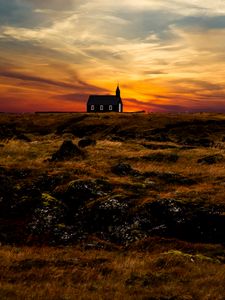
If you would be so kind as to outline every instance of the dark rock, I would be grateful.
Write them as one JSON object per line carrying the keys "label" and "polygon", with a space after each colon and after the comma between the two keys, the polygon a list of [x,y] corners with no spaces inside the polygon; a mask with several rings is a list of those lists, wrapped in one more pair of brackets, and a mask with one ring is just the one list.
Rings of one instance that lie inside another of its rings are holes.
{"label": "dark rock", "polygon": [[204,138],[196,139],[192,138],[188,138],[183,141],[183,144],[197,147],[212,147],[214,145],[214,141],[208,138]]}
{"label": "dark rock", "polygon": [[15,137],[16,139],[27,142],[31,142],[31,139],[25,135],[21,133],[18,133]]}
{"label": "dark rock", "polygon": [[110,197],[104,200],[94,204],[89,210],[88,218],[87,216],[86,221],[87,230],[92,233],[97,233],[102,238],[121,244],[127,244],[137,240],[146,237],[145,233],[140,231],[135,225],[130,222],[129,215],[129,204],[116,197]]}
{"label": "dark rock", "polygon": [[1,140],[10,139],[14,137],[17,133],[17,131],[14,124],[1,124],[0,127],[0,138]]}
{"label": "dark rock", "polygon": [[16,217],[29,217],[30,215],[40,203],[41,195],[41,191],[37,188],[31,184],[27,185],[24,184],[14,190],[14,196],[15,197],[11,198],[10,205],[10,216]]}
{"label": "dark rock", "polygon": [[224,159],[223,155],[217,154],[215,155],[206,156],[198,160],[197,162],[203,164],[207,164],[209,165],[219,163],[224,161]]}
{"label": "dark rock", "polygon": [[48,160],[51,162],[63,161],[66,160],[71,159],[75,157],[82,157],[84,154],[76,145],[75,146],[71,140],[66,140],[66,142],[65,140],[58,151],[57,151],[53,154],[51,159]]}
{"label": "dark rock", "polygon": [[12,168],[8,170],[7,171],[7,175],[14,179],[24,179],[30,177],[32,175],[32,171],[31,169],[23,168]]}
{"label": "dark rock", "polygon": [[51,175],[46,172],[46,173],[41,174],[35,179],[34,184],[43,192],[52,192],[57,186],[62,185],[66,183],[70,180],[71,175],[70,172],[65,173],[51,174]]}
{"label": "dark rock", "polygon": [[[1,174],[0,177],[0,217],[6,217],[10,210],[10,200],[13,198],[14,194],[14,183],[10,178],[5,176],[4,174]],[[2,170],[1,170],[2,172],[4,171]]]}
{"label": "dark rock", "polygon": [[0,144],[0,148],[3,148],[5,145],[4,144]]}
{"label": "dark rock", "polygon": [[95,231],[110,230],[109,226],[112,226],[116,224],[120,224],[124,222],[127,214],[128,206],[126,203],[122,202],[115,198],[111,197],[103,201],[101,201],[95,205],[92,206],[89,217],[91,221],[90,223],[89,221],[90,227],[90,229]]}
{"label": "dark rock", "polygon": [[108,181],[97,179],[95,180],[75,180],[66,185],[57,187],[54,191],[53,194],[54,195],[60,199],[64,200],[63,201],[69,208],[76,209],[83,205],[88,201],[95,199],[98,197],[106,195],[112,188]]}
{"label": "dark rock", "polygon": [[143,177],[151,178],[155,179],[155,178],[163,181],[168,184],[173,184],[188,185],[192,185],[197,183],[196,180],[189,178],[173,172],[168,172],[164,173],[160,172],[147,172],[143,174],[145,176]]}
{"label": "dark rock", "polygon": [[64,225],[66,212],[64,204],[60,201],[53,197],[48,194],[42,194],[40,206],[34,211],[31,222],[28,225],[28,229],[31,235],[38,238],[39,242],[54,243],[60,240],[60,236],[64,235],[65,223]]}
{"label": "dark rock", "polygon": [[136,214],[135,218],[138,220],[140,229],[143,230],[150,235],[157,235],[167,237],[174,237],[190,241],[194,241],[218,243],[223,243],[225,242],[223,229],[225,225],[224,209],[220,210],[216,207],[205,207],[200,204],[194,203],[185,203],[172,199],[163,199],[143,205]]}
{"label": "dark rock", "polygon": [[96,140],[88,138],[85,138],[83,139],[78,142],[78,146],[81,148],[84,148],[90,146],[95,146],[96,144]]}
{"label": "dark rock", "polygon": [[149,136],[145,136],[145,138],[147,141],[162,142],[172,142],[172,141],[167,134],[160,133],[161,129],[157,130],[159,129],[154,129],[149,132],[150,134]]}
{"label": "dark rock", "polygon": [[141,174],[137,171],[133,169],[132,168],[129,164],[121,163],[120,163],[116,165],[111,168],[111,171],[115,174],[121,176],[129,176],[127,175],[137,176]]}
{"label": "dark rock", "polygon": [[7,178],[0,175],[0,179],[1,183],[0,188],[0,218],[20,218],[28,216],[35,209],[39,203],[40,196],[41,194],[40,190],[30,184],[28,185],[15,185],[15,182],[9,177]]}

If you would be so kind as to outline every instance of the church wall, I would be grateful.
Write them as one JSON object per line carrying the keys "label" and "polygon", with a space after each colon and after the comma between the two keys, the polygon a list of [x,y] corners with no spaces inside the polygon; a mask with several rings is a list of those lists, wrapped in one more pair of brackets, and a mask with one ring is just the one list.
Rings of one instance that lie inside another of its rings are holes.
{"label": "church wall", "polygon": [[[112,105],[112,110],[109,109],[109,105],[94,105],[94,109],[91,108],[92,105],[87,105],[87,112],[91,112],[96,113],[96,112],[100,113],[109,112],[119,112],[119,105]],[[101,106],[103,106],[103,109],[101,109]]]}

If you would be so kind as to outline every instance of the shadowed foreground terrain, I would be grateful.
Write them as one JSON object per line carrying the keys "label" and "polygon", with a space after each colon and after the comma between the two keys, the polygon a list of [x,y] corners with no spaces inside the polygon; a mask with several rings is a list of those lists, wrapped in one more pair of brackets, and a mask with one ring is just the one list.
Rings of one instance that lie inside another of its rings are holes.
{"label": "shadowed foreground terrain", "polygon": [[0,232],[1,252],[0,272],[1,276],[0,299],[164,299],[224,299],[225,287],[225,232],[225,115],[221,114],[59,114],[11,115],[1,114],[0,119]]}

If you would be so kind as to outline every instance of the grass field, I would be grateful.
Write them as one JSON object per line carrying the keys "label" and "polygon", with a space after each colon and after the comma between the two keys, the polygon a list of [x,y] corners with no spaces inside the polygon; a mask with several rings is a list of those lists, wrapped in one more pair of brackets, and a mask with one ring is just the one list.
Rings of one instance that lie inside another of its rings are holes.
{"label": "grass field", "polygon": [[[225,299],[225,232],[225,114],[125,114],[48,114],[0,115],[0,268],[0,299],[168,299]],[[60,159],[53,161],[53,154],[58,152],[64,141],[70,141],[72,148],[61,153]],[[84,148],[76,147],[83,138],[96,142]]]}

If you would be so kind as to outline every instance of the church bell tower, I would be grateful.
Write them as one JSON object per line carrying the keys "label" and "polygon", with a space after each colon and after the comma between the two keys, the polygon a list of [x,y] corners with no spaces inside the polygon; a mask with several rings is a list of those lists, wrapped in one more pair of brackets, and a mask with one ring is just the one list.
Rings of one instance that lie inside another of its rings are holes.
{"label": "church bell tower", "polygon": [[120,91],[119,84],[117,85],[116,94],[116,98],[119,99],[120,99]]}

